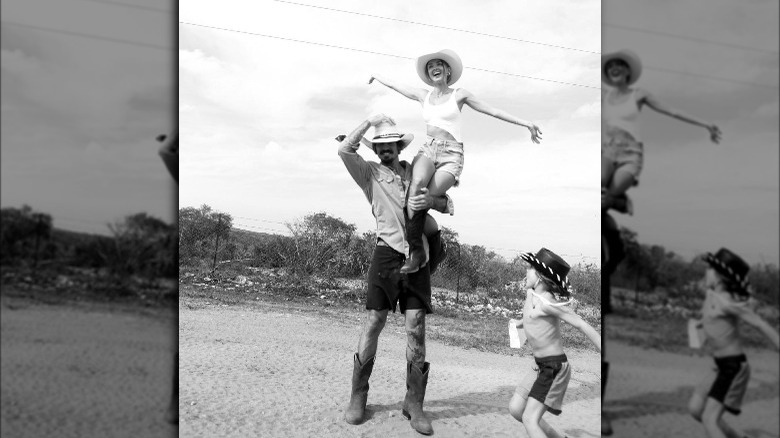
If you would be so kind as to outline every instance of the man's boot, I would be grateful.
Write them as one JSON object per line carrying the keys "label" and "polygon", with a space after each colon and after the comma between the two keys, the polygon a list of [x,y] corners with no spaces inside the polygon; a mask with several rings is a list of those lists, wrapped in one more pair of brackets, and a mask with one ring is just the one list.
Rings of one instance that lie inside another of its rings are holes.
{"label": "man's boot", "polygon": [[345,413],[345,419],[347,423],[355,425],[359,424],[363,421],[366,407],[369,384],[368,382],[375,362],[375,356],[368,360],[365,364],[360,364],[359,355],[355,352],[354,359],[354,363],[352,381],[352,390],[349,405]]}
{"label": "man's boot", "polygon": [[407,392],[403,404],[402,413],[406,418],[410,420],[412,428],[418,432],[425,435],[429,435],[433,434],[433,429],[430,421],[425,414],[423,410],[423,405],[429,373],[429,363],[425,362],[422,370],[411,362],[407,362]]}
{"label": "man's boot", "polygon": [[406,222],[405,227],[407,241],[409,245],[409,250],[410,254],[405,263],[400,270],[400,274],[408,274],[417,272],[425,263],[425,253],[422,239],[424,226],[427,214],[427,210],[416,211],[410,219],[405,212]]}
{"label": "man's boot", "polygon": [[601,436],[609,436],[613,434],[613,430],[609,419],[607,414],[603,409],[603,404],[605,388],[606,386],[609,368],[609,363],[605,361],[602,361],[602,374],[601,372],[602,379],[601,384],[602,390],[602,394],[601,398],[602,402],[601,425]]}
{"label": "man's boot", "polygon": [[441,230],[438,231],[428,239],[429,247],[429,265],[430,275],[432,276],[439,266],[445,259],[447,255],[446,250],[446,246],[444,242],[441,238]]}

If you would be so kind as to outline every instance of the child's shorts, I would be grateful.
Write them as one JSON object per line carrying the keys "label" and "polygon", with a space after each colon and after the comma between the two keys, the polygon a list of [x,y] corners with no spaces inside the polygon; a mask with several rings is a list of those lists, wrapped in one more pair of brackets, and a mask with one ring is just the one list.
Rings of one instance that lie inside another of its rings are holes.
{"label": "child's shorts", "polygon": [[627,132],[618,129],[613,129],[608,132],[602,140],[602,149],[601,147],[602,158],[612,162],[613,168],[613,174],[617,169],[628,170],[633,176],[637,186],[640,174],[643,167],[643,144],[635,140],[633,136]]}
{"label": "child's shorts", "polygon": [[459,178],[462,172],[464,161],[464,144],[450,140],[443,140],[428,136],[426,143],[421,146],[416,156],[424,156],[433,162],[437,171],[444,171],[452,174],[455,178],[455,186],[459,186]]}
{"label": "child's shorts", "polygon": [[523,398],[533,398],[544,404],[547,410],[556,416],[560,414],[564,397],[571,375],[570,367],[565,354],[534,359],[537,366],[532,369],[536,372],[528,372],[523,380],[517,388],[515,392]]}
{"label": "child's shorts", "polygon": [[750,369],[744,354],[718,358],[714,359],[716,365],[695,390],[700,395],[704,398],[710,397],[720,402],[728,412],[737,415],[741,413],[741,407],[744,396],[746,392],[750,376]]}

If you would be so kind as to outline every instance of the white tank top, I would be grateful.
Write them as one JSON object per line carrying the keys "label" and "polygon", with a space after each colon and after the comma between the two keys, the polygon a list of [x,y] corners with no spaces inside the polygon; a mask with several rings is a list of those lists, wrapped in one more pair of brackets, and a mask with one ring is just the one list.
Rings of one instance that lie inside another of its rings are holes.
{"label": "white tank top", "polygon": [[462,143],[461,126],[462,115],[456,101],[455,94],[457,90],[456,88],[450,95],[447,101],[438,105],[431,104],[429,100],[432,93],[432,89],[428,94],[424,100],[422,105],[423,109],[423,118],[427,124],[440,128],[450,133],[455,140]]}
{"label": "white tank top", "polygon": [[608,91],[602,107],[602,117],[607,129],[612,128],[617,128],[625,131],[632,135],[637,142],[641,142],[639,127],[639,116],[640,112],[638,104],[635,97],[636,89],[632,89],[630,94],[624,102],[612,105],[609,101],[609,97],[613,91]]}

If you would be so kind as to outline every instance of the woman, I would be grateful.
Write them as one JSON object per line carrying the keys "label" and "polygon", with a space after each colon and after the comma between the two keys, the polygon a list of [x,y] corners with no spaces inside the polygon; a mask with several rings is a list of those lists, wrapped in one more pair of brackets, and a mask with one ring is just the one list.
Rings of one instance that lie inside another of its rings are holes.
{"label": "woman", "polygon": [[[460,77],[463,71],[462,61],[454,51],[447,49],[424,55],[417,59],[417,72],[422,81],[434,88],[430,90],[400,85],[375,75],[370,78],[369,85],[375,80],[408,98],[420,102],[427,127],[427,141],[420,149],[413,163],[413,177],[408,196],[419,194],[422,188],[427,188],[431,196],[443,196],[449,188],[458,185],[464,162],[464,147],[461,131],[462,116],[461,111],[464,104],[477,111],[507,122],[526,127],[531,132],[531,140],[535,143],[539,143],[541,132],[538,126],[531,122],[523,120],[491,106],[464,89],[451,87]],[[407,207],[406,233],[410,249],[410,254],[400,273],[414,273],[424,264],[422,236],[425,225],[426,211],[413,212]]]}
{"label": "woman", "polygon": [[[602,80],[609,88],[602,90],[602,209],[606,210],[615,206],[615,200],[623,195],[632,186],[638,184],[639,178],[643,163],[643,144],[639,132],[639,114],[643,106],[647,106],[657,112],[675,119],[707,129],[713,142],[718,143],[721,137],[721,131],[717,126],[684,114],[663,104],[648,91],[632,86],[640,77],[642,69],[641,59],[633,51],[623,50],[602,56]],[[632,214],[632,208],[628,207],[628,212]]]}

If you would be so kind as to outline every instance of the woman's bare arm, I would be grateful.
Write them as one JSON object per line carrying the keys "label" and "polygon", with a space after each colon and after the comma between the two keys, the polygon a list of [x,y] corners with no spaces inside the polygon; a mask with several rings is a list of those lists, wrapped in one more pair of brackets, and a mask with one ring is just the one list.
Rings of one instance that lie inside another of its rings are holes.
{"label": "woman's bare arm", "polygon": [[659,99],[648,92],[643,90],[640,90],[641,95],[639,102],[645,104],[656,112],[687,123],[705,128],[709,131],[711,139],[714,143],[719,143],[722,134],[718,126],[706,122],[663,104]]}
{"label": "woman's bare arm", "polygon": [[482,100],[478,99],[471,93],[463,89],[460,89],[463,103],[478,112],[491,116],[500,120],[525,127],[531,132],[531,138],[534,143],[540,143],[542,133],[537,125],[532,122],[521,119],[512,115],[507,112],[494,107]]}
{"label": "woman's bare arm", "polygon": [[380,83],[397,92],[408,98],[422,103],[428,92],[428,91],[422,88],[416,88],[398,84],[383,77],[372,75],[368,82],[370,85],[375,80]]}

